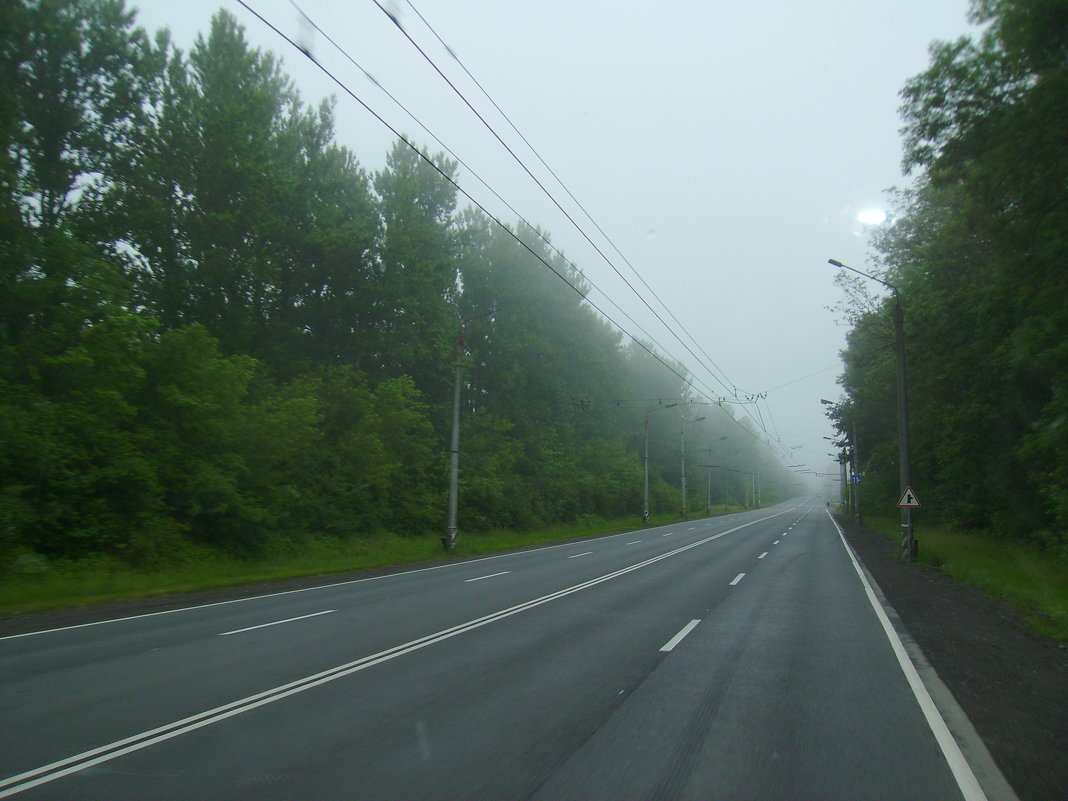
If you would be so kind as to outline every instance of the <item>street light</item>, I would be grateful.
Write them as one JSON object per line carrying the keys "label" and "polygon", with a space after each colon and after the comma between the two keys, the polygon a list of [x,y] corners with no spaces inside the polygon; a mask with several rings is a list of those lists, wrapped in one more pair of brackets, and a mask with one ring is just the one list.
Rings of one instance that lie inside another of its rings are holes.
{"label": "street light", "polygon": [[[711,462],[712,454],[712,441],[710,441],[708,448],[707,481],[706,508],[706,516],[710,514],[711,488],[711,472],[712,466]],[[722,441],[729,438],[725,435],[714,441]],[[726,489],[725,491],[725,505],[726,503]]]}
{"label": "street light", "polygon": [[[897,411],[899,442],[899,480],[902,497],[911,485],[906,365],[903,316],[898,287],[883,280],[846,265],[834,259],[829,259],[828,264],[848,270],[881,284],[892,290],[895,303],[893,311],[893,318],[895,333],[897,396]],[[902,507],[902,541],[902,557],[906,562],[914,559],[918,550],[912,526],[910,507]]]}
{"label": "street light", "polygon": [[644,480],[643,503],[643,523],[647,524],[649,520],[649,427],[650,417],[654,412],[678,406],[677,402],[662,406],[657,407],[646,412],[644,420]]}
{"label": "street light", "polygon": [[681,478],[681,515],[684,519],[686,515],[686,487],[685,464],[684,437],[685,426],[689,424],[696,423],[707,419],[703,416],[693,420],[687,421],[683,420],[680,425],[680,452],[681,466],[680,470]]}

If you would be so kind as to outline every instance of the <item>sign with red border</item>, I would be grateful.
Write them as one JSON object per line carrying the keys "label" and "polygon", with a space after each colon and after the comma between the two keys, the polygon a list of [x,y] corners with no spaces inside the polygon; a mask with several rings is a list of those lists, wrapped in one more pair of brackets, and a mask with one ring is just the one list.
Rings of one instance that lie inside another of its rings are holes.
{"label": "sign with red border", "polygon": [[921,508],[921,503],[913,490],[911,486],[907,486],[897,504],[898,507],[905,508]]}

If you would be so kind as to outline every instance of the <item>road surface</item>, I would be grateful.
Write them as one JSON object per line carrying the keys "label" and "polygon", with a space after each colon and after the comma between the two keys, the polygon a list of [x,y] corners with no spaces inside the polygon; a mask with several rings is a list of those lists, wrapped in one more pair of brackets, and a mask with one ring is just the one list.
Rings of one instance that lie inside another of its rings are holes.
{"label": "road surface", "polygon": [[0,796],[24,799],[869,799],[975,799],[984,797],[903,660],[831,518],[820,503],[794,502],[777,507],[334,585],[0,639]]}

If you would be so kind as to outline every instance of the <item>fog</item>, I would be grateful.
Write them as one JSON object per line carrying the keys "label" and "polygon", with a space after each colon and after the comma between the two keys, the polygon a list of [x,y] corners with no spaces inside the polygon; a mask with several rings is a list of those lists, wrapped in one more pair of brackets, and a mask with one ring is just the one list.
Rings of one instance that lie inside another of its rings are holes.
{"label": "fog", "polygon": [[[386,9],[498,132],[593,241],[589,242],[506,151],[373,0],[298,0],[305,13],[469,166],[459,168],[459,184],[491,212],[514,224],[514,215],[471,174],[475,172],[531,223],[539,224],[600,289],[589,297],[632,334],[641,326],[667,354],[686,364],[695,376],[695,390],[714,398],[768,393],[757,407],[747,407],[783,461],[827,471],[830,428],[819,399],[835,399],[845,330],[830,308],[842,300],[828,257],[862,268],[870,264],[866,236],[887,204],[885,190],[908,183],[900,172],[899,91],[907,79],[926,68],[929,42],[967,34],[967,0],[900,0],[895,3],[846,2],[679,3],[429,0],[390,3]],[[139,2],[139,22],[151,30],[168,26],[177,45],[187,50],[220,6],[239,18],[252,44],[278,53],[306,103],[337,94],[336,139],[353,150],[367,170],[378,170],[395,135],[299,52],[238,3],[196,0],[180,3]],[[288,36],[396,129],[436,154],[442,147],[306,21],[288,0],[250,0],[248,5]],[[686,338],[613,248],[618,249],[716,365],[701,365],[625,285],[594,244],[680,334]],[[610,238],[607,243],[421,20],[417,8]]]}

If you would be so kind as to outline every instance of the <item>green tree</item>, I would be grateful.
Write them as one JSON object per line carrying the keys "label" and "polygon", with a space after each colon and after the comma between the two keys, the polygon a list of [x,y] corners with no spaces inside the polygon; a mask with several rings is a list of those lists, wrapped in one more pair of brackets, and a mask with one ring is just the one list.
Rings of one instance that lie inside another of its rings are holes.
{"label": "green tree", "polygon": [[[915,188],[901,197],[901,220],[876,241],[891,281],[901,287],[908,321],[914,467],[929,485],[930,506],[965,526],[992,526],[1005,534],[1057,541],[1068,528],[1068,463],[1063,421],[1068,413],[1068,347],[1062,333],[1068,329],[1068,275],[1062,267],[1068,258],[1068,126],[1068,14],[1063,3],[1046,0],[981,0],[972,4],[971,19],[988,25],[977,41],[968,38],[933,44],[931,67],[904,87],[905,169],[921,172]],[[865,376],[847,369],[843,382],[862,420],[873,408],[871,398],[893,391],[886,369]],[[886,364],[875,337],[851,337],[846,361]],[[893,437],[872,430],[870,442],[889,453]],[[887,318],[885,306],[865,316]]]}

